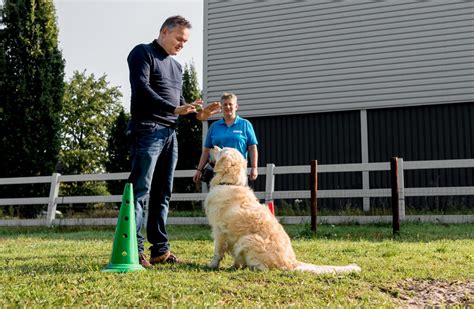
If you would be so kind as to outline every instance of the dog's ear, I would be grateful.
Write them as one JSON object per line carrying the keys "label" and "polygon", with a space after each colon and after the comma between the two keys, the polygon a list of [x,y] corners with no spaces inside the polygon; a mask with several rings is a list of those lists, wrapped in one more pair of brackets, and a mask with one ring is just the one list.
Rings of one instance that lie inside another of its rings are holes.
{"label": "dog's ear", "polygon": [[210,149],[210,161],[215,162],[218,160],[218,154],[219,154],[221,150],[222,149],[217,146],[214,146],[214,147]]}

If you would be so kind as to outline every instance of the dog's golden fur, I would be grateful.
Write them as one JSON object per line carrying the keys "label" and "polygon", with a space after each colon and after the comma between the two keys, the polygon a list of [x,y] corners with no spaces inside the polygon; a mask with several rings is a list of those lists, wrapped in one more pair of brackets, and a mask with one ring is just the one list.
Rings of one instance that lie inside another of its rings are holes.
{"label": "dog's golden fur", "polygon": [[217,268],[225,253],[230,253],[234,259],[234,268],[248,267],[258,270],[275,269],[308,271],[316,273],[330,273],[360,271],[360,267],[354,264],[346,266],[319,266],[298,262],[295,256],[289,237],[275,217],[265,205],[260,204],[253,191],[247,185],[246,161],[239,152],[231,148],[220,149],[216,147],[210,151],[216,160],[215,169],[215,175],[210,184],[210,191],[205,201],[205,211],[212,229],[214,241],[214,256],[209,265],[212,268]]}

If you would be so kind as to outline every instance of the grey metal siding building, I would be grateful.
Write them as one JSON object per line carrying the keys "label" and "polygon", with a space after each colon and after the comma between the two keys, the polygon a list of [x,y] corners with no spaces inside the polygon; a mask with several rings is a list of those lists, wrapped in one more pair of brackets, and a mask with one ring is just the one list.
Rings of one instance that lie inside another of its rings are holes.
{"label": "grey metal siding building", "polygon": [[[311,159],[318,159],[320,164],[327,164],[386,161],[392,156],[402,157],[406,160],[424,160],[474,158],[474,2],[457,0],[325,1],[321,0],[295,1],[268,1],[206,0],[204,4],[204,100],[209,101],[217,100],[223,91],[235,92],[239,99],[239,114],[252,122],[259,138],[260,166],[271,162],[277,165],[307,165]],[[449,185],[474,185],[474,170],[444,172],[430,170],[406,177],[407,186],[436,186],[443,182]],[[378,187],[387,185],[387,176],[371,172],[369,177],[362,177],[356,173],[327,175],[320,182],[321,188],[345,188]],[[297,176],[276,183],[288,188],[303,189],[308,186],[307,180]]]}

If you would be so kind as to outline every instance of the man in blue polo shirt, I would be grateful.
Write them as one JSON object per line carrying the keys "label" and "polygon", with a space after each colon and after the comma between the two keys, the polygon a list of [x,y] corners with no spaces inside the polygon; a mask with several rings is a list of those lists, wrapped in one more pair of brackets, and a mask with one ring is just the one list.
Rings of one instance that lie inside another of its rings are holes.
{"label": "man in blue polo shirt", "polygon": [[210,150],[215,146],[222,147],[229,147],[237,149],[250,163],[251,170],[249,176],[249,180],[255,180],[258,175],[257,167],[258,155],[257,144],[258,144],[252,124],[247,120],[238,116],[236,112],[238,108],[236,95],[232,93],[224,93],[221,98],[222,109],[224,118],[216,121],[210,126],[206,139],[201,157],[195,174],[193,180],[197,183],[201,178],[203,169],[209,158]]}

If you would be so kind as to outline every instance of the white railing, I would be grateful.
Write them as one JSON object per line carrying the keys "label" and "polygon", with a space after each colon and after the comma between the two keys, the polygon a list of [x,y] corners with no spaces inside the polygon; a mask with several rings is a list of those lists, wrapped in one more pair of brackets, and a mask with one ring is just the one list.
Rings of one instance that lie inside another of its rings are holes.
{"label": "white railing", "polygon": [[[28,220],[0,220],[0,225],[51,225],[56,223],[56,208],[58,204],[93,203],[109,203],[121,201],[121,195],[95,196],[59,196],[59,188],[61,183],[72,182],[95,181],[126,180],[130,173],[91,174],[83,175],[62,175],[55,173],[51,176],[7,178],[0,178],[0,185],[50,183],[50,193],[48,197],[21,198],[6,198],[0,199],[0,205],[24,205],[43,204],[48,206],[46,219]],[[401,219],[405,218],[405,196],[441,196],[474,195],[474,187],[448,187],[404,188],[403,173],[406,170],[457,168],[474,168],[474,159],[431,161],[404,161],[399,159],[398,167],[399,181],[398,202]],[[267,167],[258,167],[258,174],[266,176],[266,182],[265,191],[255,192],[256,196],[268,202],[277,199],[306,199],[311,198],[311,190],[274,191],[275,175],[290,174],[310,174],[310,166],[284,166],[278,167],[273,164],[267,164]],[[381,189],[351,189],[317,190],[317,198],[344,198],[357,197],[361,198],[380,197],[391,197],[391,188]],[[358,163],[350,164],[318,165],[317,173],[351,172],[390,171],[390,162],[378,162],[376,163]],[[208,193],[172,193],[171,201],[203,201]],[[82,220],[72,220],[78,224],[84,223],[89,224],[100,223],[113,224],[117,219],[109,218],[95,218],[97,219]],[[195,170],[179,170],[174,173],[177,178],[190,177],[194,175]],[[205,218],[190,219],[182,218],[174,221],[181,223],[191,222],[198,223],[205,223]],[[474,220],[474,216],[470,216],[467,221]],[[298,217],[300,221],[308,221],[304,218]],[[296,220],[292,219],[286,219],[288,223]],[[69,224],[65,220],[62,224]]]}

